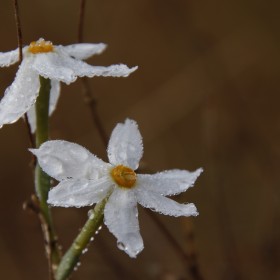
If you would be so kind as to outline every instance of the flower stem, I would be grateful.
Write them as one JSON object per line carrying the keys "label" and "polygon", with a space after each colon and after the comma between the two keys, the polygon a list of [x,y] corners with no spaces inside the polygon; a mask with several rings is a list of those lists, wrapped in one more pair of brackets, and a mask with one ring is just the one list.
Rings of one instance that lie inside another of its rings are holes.
{"label": "flower stem", "polygon": [[47,79],[41,76],[39,76],[40,82],[40,88],[39,95],[36,102],[36,122],[37,126],[36,133],[36,146],[37,148],[43,143],[48,140],[49,136],[48,120],[49,114],[49,103],[51,84],[50,79]]}
{"label": "flower stem", "polygon": [[[35,184],[36,192],[40,202],[40,211],[42,216],[41,220],[43,233],[44,235],[46,247],[45,247],[49,263],[50,272],[53,275],[57,267],[60,260],[60,251],[57,242],[57,238],[55,233],[50,210],[47,204],[47,200],[48,194],[50,187],[50,178],[47,174],[43,172],[38,163],[35,170]],[[40,76],[40,88],[39,95],[36,102],[36,147],[39,148],[41,144],[48,140],[49,136],[48,122],[49,112],[49,103],[51,84],[50,80],[44,78]]]}
{"label": "flower stem", "polygon": [[55,280],[64,280],[68,278],[68,277],[77,265],[81,256],[83,252],[87,247],[91,239],[95,233],[101,225],[103,221],[104,213],[104,208],[108,199],[108,196],[100,202],[95,206],[95,208],[89,211],[89,217],[87,221],[78,235],[68,250],[63,257],[59,265],[57,270]]}

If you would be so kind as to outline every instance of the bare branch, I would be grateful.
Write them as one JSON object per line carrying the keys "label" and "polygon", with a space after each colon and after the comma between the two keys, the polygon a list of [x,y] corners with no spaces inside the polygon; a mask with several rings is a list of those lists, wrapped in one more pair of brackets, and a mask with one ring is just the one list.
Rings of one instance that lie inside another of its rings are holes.
{"label": "bare branch", "polygon": [[[21,63],[23,58],[22,47],[23,47],[22,32],[21,23],[19,13],[19,9],[18,0],[14,0],[13,2],[14,6],[15,22],[16,23],[17,35],[18,46],[19,54],[19,62]],[[28,135],[29,141],[30,146],[33,148],[35,147],[35,144],[33,136],[31,130],[30,124],[29,124],[27,115],[25,112],[24,116],[24,120],[25,122]],[[35,167],[35,157],[33,156],[32,162],[33,160],[33,164]]]}
{"label": "bare branch", "polygon": [[79,18],[78,27],[78,41],[79,43],[83,42],[83,36],[84,26],[85,10],[86,0],[80,0]]}

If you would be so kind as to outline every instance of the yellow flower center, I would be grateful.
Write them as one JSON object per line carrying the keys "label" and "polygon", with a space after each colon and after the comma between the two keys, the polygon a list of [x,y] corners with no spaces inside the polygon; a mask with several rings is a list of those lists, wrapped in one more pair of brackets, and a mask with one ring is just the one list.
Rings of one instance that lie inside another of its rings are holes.
{"label": "yellow flower center", "polygon": [[45,39],[41,39],[37,41],[35,41],[30,43],[29,48],[28,47],[29,52],[34,53],[32,54],[45,53],[52,52],[54,48],[52,42],[48,41],[43,40]]}
{"label": "yellow flower center", "polygon": [[135,185],[136,180],[137,176],[135,172],[130,168],[123,165],[119,165],[115,167],[114,167],[111,172],[111,175],[113,179],[119,186],[130,189],[131,188]]}

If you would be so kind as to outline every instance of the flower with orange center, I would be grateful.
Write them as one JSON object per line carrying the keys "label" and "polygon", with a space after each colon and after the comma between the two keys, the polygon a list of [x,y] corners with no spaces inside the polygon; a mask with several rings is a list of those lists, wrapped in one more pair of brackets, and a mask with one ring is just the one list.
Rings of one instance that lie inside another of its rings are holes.
{"label": "flower with orange center", "polygon": [[[0,128],[5,124],[16,122],[22,116],[27,112],[29,121],[33,132],[36,130],[36,118],[34,104],[39,93],[40,84],[39,81],[39,76],[50,79],[51,83],[50,101],[49,114],[51,115],[55,108],[60,94],[60,81],[68,84],[72,83],[79,77],[109,76],[114,77],[126,77],[131,73],[137,69],[137,67],[130,68],[122,64],[108,66],[110,67],[93,66],[81,61],[95,54],[100,54],[106,47],[104,43],[96,44],[90,44],[84,43],[65,46],[57,45],[53,45],[52,42],[39,39],[38,41],[30,43],[30,45],[23,48],[23,59],[20,65],[14,81],[5,91],[5,94],[0,103]],[[18,49],[4,53],[0,53],[0,67],[5,67],[16,63],[19,59],[19,51]]]}
{"label": "flower with orange center", "polygon": [[166,197],[183,192],[193,185],[195,181],[202,171],[202,168],[192,172],[184,170],[169,170],[152,175],[136,174],[136,170],[143,153],[142,138],[135,121],[127,119],[124,124],[119,123],[112,132],[108,147],[108,155],[110,163],[106,163],[92,154],[84,148],[76,144],[59,140],[46,142],[37,149],[31,149],[32,153],[37,156],[38,161],[43,170],[52,177],[59,181],[58,185],[49,191],[48,203],[54,206],[71,207],[69,206],[79,207],[91,205],[99,202],[110,194],[109,198],[104,210],[104,222],[108,228],[116,237],[118,241],[118,247],[123,250],[131,257],[135,257],[144,247],[139,227],[137,203],[163,214],[174,216],[196,216],[198,213],[194,204],[180,204]]}

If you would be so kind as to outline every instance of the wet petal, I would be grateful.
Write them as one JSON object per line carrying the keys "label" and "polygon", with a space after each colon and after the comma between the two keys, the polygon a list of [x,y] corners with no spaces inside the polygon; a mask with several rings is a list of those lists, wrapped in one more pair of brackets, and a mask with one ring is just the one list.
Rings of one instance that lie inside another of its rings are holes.
{"label": "wet petal", "polygon": [[108,157],[111,164],[116,165],[124,165],[129,167],[135,170],[139,167],[139,162],[143,154],[143,147],[141,134],[140,134],[137,123],[133,120],[127,119],[124,124],[122,123],[117,124],[112,133],[111,136],[108,147]]}
{"label": "wet petal", "polygon": [[112,65],[107,67],[101,66],[91,66],[91,72],[86,76],[91,77],[97,76],[110,77],[125,77],[129,76],[132,72],[136,71],[138,68],[137,66],[130,68],[123,64],[119,64],[115,65]]}
{"label": "wet petal", "polygon": [[69,55],[77,59],[85,60],[93,55],[100,54],[106,49],[107,45],[102,43],[96,44],[84,43],[80,43],[78,44],[74,44],[62,47],[65,52]]}
{"label": "wet petal", "polygon": [[55,109],[57,105],[58,100],[60,95],[60,82],[56,80],[51,80],[51,89],[50,93],[49,110],[49,116],[51,116],[51,115]]}
{"label": "wet petal", "polygon": [[142,251],[144,247],[142,238],[140,234],[137,205],[134,192],[130,190],[124,190],[117,187],[113,192],[108,201],[105,207],[104,214],[105,219],[104,222],[107,226],[110,231],[117,239],[119,249],[124,250],[130,257],[134,258]]}
{"label": "wet petal", "polygon": [[28,110],[27,114],[28,120],[30,127],[32,133],[35,133],[36,129],[36,118],[35,105],[31,105],[33,106]]}
{"label": "wet petal", "polygon": [[113,184],[111,180],[107,177],[105,177],[95,180],[86,180],[82,179],[78,180],[65,180],[61,181],[58,185],[50,190],[48,198],[48,203],[54,206],[69,207],[73,206],[76,207],[88,206],[98,202],[105,198],[109,190]]}
{"label": "wet petal", "polygon": [[17,49],[12,51],[6,52],[0,52],[0,67],[7,67],[13,64],[14,64],[19,61],[19,50]]}
{"label": "wet petal", "polygon": [[[49,107],[49,116],[52,114],[56,107],[60,94],[60,82],[55,80],[51,80],[50,102]],[[29,110],[27,113],[28,117],[28,121],[30,125],[32,133],[35,133],[36,129],[36,120],[35,103]]]}
{"label": "wet petal", "polygon": [[173,195],[178,194],[187,190],[188,188],[193,186],[196,180],[203,170],[200,168],[193,172],[190,172],[186,170],[170,170],[161,172],[151,175],[138,174],[137,179],[138,183],[145,188],[154,192],[158,193],[162,195]]}
{"label": "wet petal", "polygon": [[161,194],[154,193],[156,192],[149,191],[144,188],[139,187],[136,192],[137,194],[137,201],[144,207],[149,208],[154,211],[158,212],[165,215],[176,216],[174,217],[181,216],[197,216],[198,214],[197,210],[194,204],[192,203],[186,204],[182,204],[178,203],[175,201],[160,195]]}
{"label": "wet petal", "polygon": [[92,154],[85,148],[77,144],[65,141],[59,140],[54,140],[52,141],[48,141],[41,145],[39,149],[29,149],[33,154],[37,156],[39,164],[44,171],[52,177],[60,181],[60,180],[73,178],[74,179],[97,179],[104,176],[106,174],[108,174],[108,169],[111,166]]}
{"label": "wet petal", "polygon": [[18,120],[22,115],[28,111],[35,102],[38,95],[39,85],[39,81],[38,74],[31,69],[30,66],[32,62],[32,58],[25,58],[21,64],[17,73],[15,79],[11,85],[6,89],[5,94],[0,103],[0,127],[8,123],[12,123]]}
{"label": "wet petal", "polygon": [[[34,70],[38,72],[43,77],[64,82],[67,84],[74,82],[78,78],[73,69],[74,65],[78,67],[82,65],[74,64],[75,60],[69,57],[66,57],[59,53],[54,52],[52,53],[41,53],[34,56],[34,62],[32,66]],[[80,62],[80,63],[87,64],[82,62]]]}

